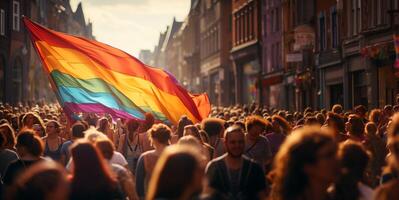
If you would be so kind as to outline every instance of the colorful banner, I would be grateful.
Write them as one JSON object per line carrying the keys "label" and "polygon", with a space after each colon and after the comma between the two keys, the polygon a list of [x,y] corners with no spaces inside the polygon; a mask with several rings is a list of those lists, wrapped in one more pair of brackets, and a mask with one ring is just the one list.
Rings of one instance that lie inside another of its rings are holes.
{"label": "colorful banner", "polygon": [[174,77],[161,69],[146,66],[136,58],[120,50],[99,42],[50,30],[29,20],[24,18],[25,25],[30,34],[33,43],[43,63],[55,91],[65,111],[70,113],[83,112],[107,113],[117,118],[129,118],[143,120],[146,112],[152,113],[156,119],[168,123],[176,124],[182,115],[186,115],[194,122],[198,122],[207,117],[210,111],[210,104],[206,94],[198,95],[191,95],[177,83]]}

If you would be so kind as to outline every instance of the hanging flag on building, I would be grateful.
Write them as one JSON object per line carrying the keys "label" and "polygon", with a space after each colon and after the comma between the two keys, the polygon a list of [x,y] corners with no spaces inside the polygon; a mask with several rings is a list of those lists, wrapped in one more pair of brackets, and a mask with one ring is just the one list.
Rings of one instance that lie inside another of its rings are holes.
{"label": "hanging flag on building", "polygon": [[395,68],[399,70],[399,35],[397,34],[395,34],[394,37],[394,42],[396,55]]}
{"label": "hanging flag on building", "polygon": [[153,68],[145,65],[134,57],[120,50],[99,42],[50,30],[25,18],[24,23],[30,33],[31,39],[43,63],[53,87],[64,110],[69,114],[81,112],[107,113],[117,118],[126,118],[143,120],[146,112],[152,113],[156,119],[168,123],[176,124],[182,115],[186,115],[194,122],[198,122],[207,117],[210,111],[210,104],[206,94],[196,95],[190,94],[175,81],[174,77],[161,69]]}

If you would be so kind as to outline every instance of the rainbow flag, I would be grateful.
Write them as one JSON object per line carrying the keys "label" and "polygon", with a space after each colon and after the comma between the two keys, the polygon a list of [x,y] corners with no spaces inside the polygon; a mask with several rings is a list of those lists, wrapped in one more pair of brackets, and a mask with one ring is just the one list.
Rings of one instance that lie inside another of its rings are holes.
{"label": "rainbow flag", "polygon": [[120,50],[99,42],[50,30],[25,18],[24,23],[30,34],[32,42],[40,57],[49,76],[50,81],[65,112],[69,114],[81,112],[107,113],[117,118],[122,118],[143,120],[146,112],[152,113],[156,119],[167,123],[177,124],[180,117],[185,114],[194,122],[198,122],[207,117],[210,111],[210,103],[206,94],[192,95],[179,85],[173,76],[163,70],[147,66],[134,57]]}
{"label": "rainbow flag", "polygon": [[395,33],[394,38],[394,42],[396,55],[395,68],[398,69],[399,69],[399,35],[396,35]]}

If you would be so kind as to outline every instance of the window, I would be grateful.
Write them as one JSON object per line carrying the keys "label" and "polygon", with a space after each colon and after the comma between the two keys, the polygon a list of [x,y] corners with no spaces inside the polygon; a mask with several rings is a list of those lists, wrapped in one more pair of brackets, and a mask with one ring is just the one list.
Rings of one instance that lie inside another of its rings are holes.
{"label": "window", "polygon": [[355,0],[356,2],[356,18],[357,32],[355,33],[359,33],[361,30],[362,29],[361,24],[361,1],[363,0]]}
{"label": "window", "polygon": [[320,51],[325,50],[326,48],[326,31],[325,18],[324,13],[320,13],[319,18],[319,45]]}
{"label": "window", "polygon": [[376,15],[377,13],[377,25],[380,25],[382,21],[382,1],[377,1],[377,5],[376,7],[377,11]]}
{"label": "window", "polygon": [[235,16],[235,44],[237,45],[239,42],[239,31],[240,33],[239,24],[239,14],[236,13]]}
{"label": "window", "polygon": [[271,66],[271,71],[274,71],[275,69],[276,63],[275,65],[276,55],[275,44],[272,44],[271,47],[271,53],[272,53],[271,57],[272,55],[271,59],[272,67]]}
{"label": "window", "polygon": [[3,35],[4,37],[5,33],[5,13],[3,9],[0,9],[0,35]]}
{"label": "window", "polygon": [[251,40],[253,37],[253,23],[254,25],[253,16],[253,12],[252,3],[249,8],[249,39]]}
{"label": "window", "polygon": [[249,29],[249,17],[247,7],[245,7],[243,12],[244,14],[244,42],[248,41]]}
{"label": "window", "polygon": [[244,12],[240,11],[240,29],[241,27],[240,34],[240,43],[243,43],[244,41],[245,24]]}
{"label": "window", "polygon": [[276,31],[280,31],[280,21],[281,17],[280,16],[280,12],[279,8],[276,8]]}
{"label": "window", "polygon": [[18,1],[13,1],[13,30],[15,31],[19,31],[20,29],[20,5]]}
{"label": "window", "polygon": [[274,10],[272,8],[270,16],[271,17],[270,22],[271,20],[271,31],[273,34],[274,30],[275,24],[274,16],[275,18],[274,14]]}
{"label": "window", "polygon": [[279,42],[277,42],[277,60],[276,65],[277,63],[277,69],[281,69],[282,67],[282,62],[281,64],[282,58],[282,54],[281,50],[282,52],[281,43]]}
{"label": "window", "polygon": [[335,7],[334,6],[331,10],[331,28],[332,48],[337,48],[338,46],[338,19],[337,12]]}

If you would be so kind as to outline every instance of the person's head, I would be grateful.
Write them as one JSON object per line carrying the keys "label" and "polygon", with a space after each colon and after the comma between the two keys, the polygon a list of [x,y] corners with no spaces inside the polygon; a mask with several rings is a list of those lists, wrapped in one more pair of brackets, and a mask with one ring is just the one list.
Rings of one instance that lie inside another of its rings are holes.
{"label": "person's head", "polygon": [[361,117],[355,114],[350,114],[348,118],[348,122],[346,124],[346,129],[349,134],[349,135],[358,137],[362,137],[364,132],[364,125],[363,121]]}
{"label": "person's head", "polygon": [[84,138],[88,141],[92,143],[94,143],[98,140],[105,138],[107,138],[107,136],[93,127],[91,127],[85,131],[84,132]]}
{"label": "person's head", "polygon": [[309,188],[309,185],[314,183],[319,184],[327,189],[328,185],[333,182],[337,172],[337,158],[336,160],[337,145],[333,137],[333,134],[326,129],[322,129],[319,127],[310,127],[306,126],[295,130],[289,135],[280,148],[275,158],[272,179],[273,184],[271,194],[274,199],[297,199],[304,194],[305,189]]}
{"label": "person's head", "polygon": [[371,136],[375,136],[377,132],[377,127],[375,123],[373,122],[368,122],[365,127],[365,131],[366,135]]}
{"label": "person's head", "polygon": [[225,130],[224,136],[224,140],[225,148],[229,156],[234,157],[232,158],[237,158],[241,157],[244,152],[245,146],[245,136],[244,131],[240,126],[234,125]]}
{"label": "person's head", "polygon": [[158,198],[183,200],[192,198],[192,195],[199,194],[202,188],[202,183],[204,174],[204,170],[200,163],[200,159],[198,158],[197,153],[188,147],[178,145],[167,148],[161,155],[157,163],[156,164],[149,183],[148,193],[146,199],[151,200]]}
{"label": "person's head", "polygon": [[372,122],[376,123],[374,124],[379,124],[382,116],[382,111],[379,109],[374,109],[372,110],[371,111],[369,117],[369,121]]}
{"label": "person's head", "polygon": [[108,134],[106,132],[109,127],[109,122],[107,118],[105,117],[103,117],[98,120],[97,129],[98,130],[104,133],[104,134]]}
{"label": "person's head", "polygon": [[315,116],[320,126],[322,126],[325,122],[325,115],[321,113],[317,113],[319,114],[315,114],[317,115]]}
{"label": "person's head", "polygon": [[260,116],[252,115],[253,116],[248,116],[245,121],[245,126],[247,133],[250,138],[256,138],[263,133],[266,127],[268,122]]}
{"label": "person's head", "polygon": [[277,133],[281,133],[285,135],[290,134],[291,130],[291,126],[287,120],[286,120],[282,117],[278,115],[273,115],[271,119],[272,127],[273,127],[273,131]]}
{"label": "person's head", "polygon": [[186,145],[197,148],[201,148],[202,144],[201,144],[200,140],[195,137],[191,135],[186,135],[182,137],[178,140],[177,144],[182,145]]}
{"label": "person's head", "polygon": [[353,141],[346,141],[348,142],[341,143],[339,147],[338,154],[338,158],[340,162],[341,169],[341,173],[345,175],[349,175],[357,181],[360,181],[363,177],[370,158],[370,156],[366,149],[365,149],[361,143]]}
{"label": "person's head", "polygon": [[18,133],[17,142],[15,146],[20,157],[22,157],[26,155],[34,156],[34,157],[38,158],[43,155],[44,149],[44,145],[42,139],[38,136],[37,136],[33,130],[29,129],[25,129]]}
{"label": "person's head", "polygon": [[155,120],[154,115],[151,113],[145,113],[145,119],[143,123],[142,123],[140,128],[141,130],[139,131],[144,132],[145,132],[149,130],[154,124]]}
{"label": "person's head", "polygon": [[331,111],[336,114],[342,114],[343,110],[343,109],[342,105],[338,104],[336,104],[332,107]]}
{"label": "person's head", "polygon": [[30,112],[26,113],[26,114],[22,116],[22,126],[29,128],[32,128],[33,124],[43,124],[42,119],[41,121],[40,115],[39,117],[36,113],[32,112]]}
{"label": "person's head", "polygon": [[360,193],[358,188],[358,184],[363,178],[369,159],[369,155],[365,148],[363,147],[361,143],[353,141],[348,141],[340,144],[338,152],[338,159],[340,163],[340,172],[332,190],[331,195],[333,199],[359,199]]}
{"label": "person's head", "polygon": [[85,139],[81,139],[72,144],[71,150],[71,154],[74,166],[72,174],[71,189],[75,191],[86,192],[97,192],[101,189],[110,189],[115,186],[116,182],[115,178],[106,165],[106,162],[102,155],[94,145]]}
{"label": "person's head", "polygon": [[202,144],[203,142],[203,141],[198,129],[197,128],[197,127],[193,125],[189,125],[184,128],[184,130],[183,135],[185,136],[190,135],[194,137],[199,140]]}
{"label": "person's head", "polygon": [[35,164],[22,173],[12,186],[10,192],[10,199],[21,200],[39,199],[46,200],[51,200],[55,199],[60,200],[67,200],[68,198],[69,184],[67,178],[67,174],[64,168],[55,162],[50,160],[48,161],[42,161]]}
{"label": "person's head", "polygon": [[54,120],[49,120],[46,124],[46,134],[49,135],[55,135],[60,133],[61,127],[61,126],[58,121]]}
{"label": "person's head", "polygon": [[394,107],[393,105],[393,111],[394,113],[399,112],[399,105],[395,105]]}
{"label": "person's head", "polygon": [[140,123],[136,120],[131,119],[126,122],[126,127],[129,134],[133,134],[136,133],[136,132],[138,129],[140,125]]}
{"label": "person's head", "polygon": [[45,127],[41,123],[39,124],[35,123],[37,124],[33,124],[32,127],[32,128],[38,136],[42,137],[46,136],[45,131]]}
{"label": "person's head", "polygon": [[396,136],[389,137],[387,142],[387,146],[390,152],[393,156],[390,157],[390,159],[388,159],[388,164],[391,168],[393,170],[396,172],[399,172],[399,135],[394,135]]}
{"label": "person's head", "polygon": [[225,121],[217,118],[207,118],[202,121],[201,128],[203,130],[207,133],[210,138],[212,138],[216,137],[220,138],[222,134],[224,131],[224,125]]}
{"label": "person's head", "polygon": [[209,144],[209,137],[207,133],[203,130],[199,130],[199,133],[201,137],[203,142]]}
{"label": "person's head", "polygon": [[341,132],[342,133],[346,132],[345,131],[345,124],[344,120],[342,116],[333,112],[328,112],[327,116],[326,121],[327,126],[332,129],[337,133]]}
{"label": "person's head", "polygon": [[320,126],[319,122],[316,117],[311,116],[306,118],[305,119],[304,125],[311,126]]}
{"label": "person's head", "polygon": [[355,115],[356,113],[359,117],[363,117],[362,118],[366,116],[367,110],[367,108],[363,105],[359,105],[355,107],[354,109]]}
{"label": "person's head", "polygon": [[73,124],[71,128],[72,138],[73,139],[83,138],[84,136],[84,132],[86,129],[86,128],[82,123],[78,122],[78,123]]}
{"label": "person's head", "polygon": [[392,116],[394,114],[392,105],[385,105],[383,110],[384,114],[388,117]]}
{"label": "person's head", "polygon": [[102,154],[105,159],[110,160],[111,160],[112,157],[114,153],[115,149],[115,147],[113,143],[107,138],[104,138],[100,139],[95,142],[95,146],[99,149],[100,153]]}
{"label": "person's head", "polygon": [[95,113],[85,113],[84,120],[85,121],[86,121],[89,126],[93,126],[93,127],[97,125],[98,117]]}
{"label": "person's head", "polygon": [[15,132],[13,128],[7,123],[5,124],[0,125],[0,134],[4,136],[5,139],[3,147],[9,149],[13,150],[16,143]]}
{"label": "person's head", "polygon": [[152,145],[153,144],[155,148],[157,148],[157,144],[164,146],[166,146],[170,144],[171,134],[171,130],[167,125],[163,124],[154,124],[151,129],[148,130],[148,135]]}
{"label": "person's head", "polygon": [[392,116],[392,119],[388,127],[387,126],[388,137],[392,137],[398,135],[399,135],[399,113],[397,113]]}
{"label": "person's head", "polygon": [[183,136],[184,134],[185,127],[189,125],[193,125],[193,123],[188,117],[184,115],[184,116],[181,117],[178,123],[177,128],[177,134],[179,138]]}

